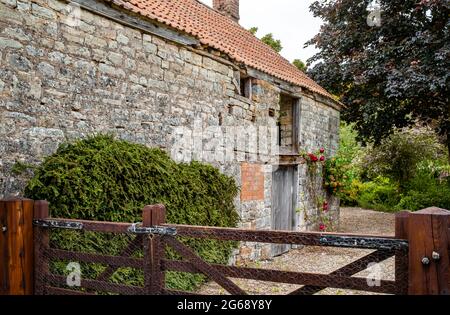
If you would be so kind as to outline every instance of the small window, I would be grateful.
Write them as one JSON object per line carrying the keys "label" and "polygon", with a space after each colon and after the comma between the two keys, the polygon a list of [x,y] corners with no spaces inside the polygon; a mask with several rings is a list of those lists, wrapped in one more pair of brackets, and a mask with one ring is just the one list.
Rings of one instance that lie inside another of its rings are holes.
{"label": "small window", "polygon": [[247,98],[251,99],[252,95],[252,78],[250,77],[246,77],[241,75],[240,82],[240,95]]}
{"label": "small window", "polygon": [[281,148],[288,152],[298,152],[298,146],[299,120],[300,116],[299,109],[299,99],[286,94],[281,94],[280,99],[280,109],[278,125],[279,137],[279,144]]}

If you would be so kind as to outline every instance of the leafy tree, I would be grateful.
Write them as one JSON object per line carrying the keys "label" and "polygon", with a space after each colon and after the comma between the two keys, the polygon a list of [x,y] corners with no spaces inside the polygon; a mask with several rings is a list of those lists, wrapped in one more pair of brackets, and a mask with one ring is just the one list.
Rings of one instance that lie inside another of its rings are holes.
{"label": "leafy tree", "polygon": [[[361,139],[367,141],[374,141],[377,145],[395,129],[411,125],[417,121],[433,125],[446,141],[450,152],[450,107],[449,96],[450,40],[449,5],[447,0],[377,0],[378,8],[374,11],[369,11],[373,1],[367,0],[320,0],[313,3],[310,8],[314,15],[321,18],[324,22],[320,32],[306,44],[317,46],[321,50],[307,62],[318,62],[309,72],[310,76],[332,93],[340,96],[342,102],[348,106],[343,112],[343,119],[355,123]],[[371,17],[378,14],[381,19],[375,24]]]}
{"label": "leafy tree", "polygon": [[269,33],[261,38],[261,41],[273,48],[275,51],[279,53],[283,48],[283,47],[280,40],[274,38],[272,33]]}
{"label": "leafy tree", "polygon": [[307,67],[305,63],[299,59],[295,59],[292,63],[300,70],[304,72],[308,71],[307,70]]}
{"label": "leafy tree", "polygon": [[[283,49],[281,41],[273,38],[273,35],[274,34],[270,33],[261,38],[263,42],[272,47],[275,51],[279,52]],[[304,72],[308,71],[307,70],[307,67],[305,63],[299,59],[294,59],[293,63],[298,69]],[[259,29],[258,27],[251,27],[249,30],[255,37]]]}
{"label": "leafy tree", "polygon": [[248,30],[254,35],[256,35],[256,34],[258,31],[258,27],[253,27]]}
{"label": "leafy tree", "polygon": [[[273,33],[268,33],[270,34],[267,34],[261,38],[261,41],[273,48],[275,51],[279,53],[283,48],[281,42],[281,40],[276,39],[273,37]],[[259,28],[257,27],[253,27],[248,30],[252,33],[252,34],[256,36],[256,32],[257,34]]]}

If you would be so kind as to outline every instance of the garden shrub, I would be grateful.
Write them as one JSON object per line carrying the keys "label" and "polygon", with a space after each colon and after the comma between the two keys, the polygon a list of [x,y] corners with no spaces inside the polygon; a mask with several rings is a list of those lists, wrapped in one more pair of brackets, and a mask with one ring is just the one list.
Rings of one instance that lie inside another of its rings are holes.
{"label": "garden shrub", "polygon": [[383,211],[395,211],[406,210],[415,211],[434,206],[446,209],[450,209],[450,181],[448,179],[439,179],[440,171],[434,172],[431,169],[419,167],[415,176],[405,184],[404,188],[401,189],[389,179],[380,177],[373,181],[363,182],[355,179],[348,188],[343,196],[345,196],[345,204],[351,206],[358,206],[369,209],[373,209]]}
{"label": "garden shrub", "polygon": [[422,127],[408,128],[397,130],[389,137],[383,140],[381,144],[377,146],[368,146],[359,162],[360,167],[364,169],[363,178],[373,179],[379,176],[388,177],[403,188],[406,183],[414,177],[418,167],[421,162],[427,160],[441,160],[445,158],[446,154],[445,147],[440,143],[438,138],[434,131],[428,128]]}
{"label": "garden shrub", "polygon": [[365,208],[373,209],[383,211],[392,211],[398,203],[400,201],[399,188],[394,184],[388,178],[378,177],[374,181],[368,182],[363,183],[360,189],[360,193],[357,199],[358,203],[360,207]]}
{"label": "garden shrub", "polygon": [[363,149],[360,143],[356,140],[357,134],[356,130],[354,128],[354,124],[347,124],[344,122],[342,122],[340,128],[340,142],[339,147],[336,158],[337,166],[342,168],[342,170],[345,174],[345,179],[347,183],[351,183],[354,179],[358,179],[361,172],[358,164],[353,162],[363,153]]}
{"label": "garden shrub", "polygon": [[427,163],[428,167],[419,168],[418,172],[414,178],[408,182],[406,192],[402,194],[401,199],[396,208],[398,210],[408,210],[415,211],[434,206],[446,209],[450,209],[450,181],[447,179],[440,180],[439,177],[440,172],[435,173],[429,167],[435,163]]}
{"label": "garden shrub", "polygon": [[346,184],[343,189],[339,195],[341,203],[341,205],[350,206],[358,206],[358,199],[364,188],[364,183],[362,182],[358,179],[353,179],[350,183],[346,183]]}
{"label": "garden shrub", "polygon": [[434,186],[421,191],[408,191],[401,199],[399,203],[395,208],[397,210],[405,210],[415,211],[423,209],[430,207],[437,207],[445,209],[450,209],[450,187],[440,186]]}
{"label": "garden shrub", "polygon": [[[210,226],[235,227],[239,219],[233,202],[238,192],[234,179],[222,174],[214,167],[197,162],[186,164],[176,164],[166,153],[159,149],[152,149],[142,145],[116,140],[110,135],[99,135],[72,143],[66,143],[60,146],[56,153],[46,158],[42,164],[35,171],[35,175],[28,183],[25,194],[28,198],[48,200],[50,204],[50,212],[53,217],[120,222],[142,222],[142,208],[146,205],[162,203],[167,207],[167,219],[168,223]],[[236,246],[236,242],[222,242],[211,240],[202,240],[187,239],[182,240],[206,260],[215,263],[227,263],[232,250]],[[185,290],[193,289],[203,278],[202,276],[177,273],[169,273],[167,279],[168,287]],[[77,241],[73,240],[68,246],[77,247]],[[105,244],[104,240],[91,241]],[[170,256],[175,257],[173,253],[169,251]]]}
{"label": "garden shrub", "polygon": [[354,124],[348,124],[344,122],[341,122],[340,129],[340,142],[338,152],[333,160],[334,168],[338,170],[339,175],[342,186],[338,194],[343,205],[352,206],[358,205],[357,204],[356,196],[358,195],[358,185],[363,183],[359,181],[361,170],[355,160],[361,156],[363,149],[356,139],[358,134],[354,128]]}
{"label": "garden shrub", "polygon": [[369,145],[363,149],[356,141],[356,133],[351,125],[343,123],[341,127],[341,147],[336,158],[337,163],[345,173],[343,182],[344,186],[339,195],[341,199],[341,205],[356,206],[384,211],[410,210],[414,211],[432,206],[450,209],[449,200],[450,196],[449,183],[450,166],[448,162],[448,156],[444,146],[440,143],[436,134],[430,129],[423,127],[397,130],[388,138],[383,141],[379,146]]}

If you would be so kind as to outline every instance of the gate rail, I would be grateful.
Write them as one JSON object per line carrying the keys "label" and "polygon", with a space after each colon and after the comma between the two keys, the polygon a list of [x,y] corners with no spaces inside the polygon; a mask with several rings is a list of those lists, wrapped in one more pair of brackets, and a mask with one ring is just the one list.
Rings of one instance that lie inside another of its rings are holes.
{"label": "gate rail", "polygon": [[[44,201],[20,200],[0,200],[0,253],[0,294],[92,294],[194,294],[167,289],[165,283],[166,272],[171,271],[203,274],[232,294],[242,295],[247,293],[230,279],[238,278],[301,285],[292,295],[314,294],[326,288],[348,289],[391,294],[449,294],[449,276],[450,212],[442,209],[432,208],[413,213],[403,212],[396,215],[396,237],[331,233],[272,231],[260,231],[241,229],[165,224],[165,209],[163,205],[148,206],[143,209],[142,224],[104,222],[80,220],[49,218],[48,203]],[[214,264],[205,261],[183,242],[182,238],[207,239],[263,243],[364,249],[372,252],[328,274],[322,274],[264,269]],[[124,247],[112,254],[103,252],[80,252],[75,249],[53,248],[50,235],[56,231],[66,231],[70,233],[96,233],[119,238]],[[67,286],[67,278],[60,274],[55,274],[54,261],[75,261],[83,264],[102,265],[92,279],[83,278],[76,289]],[[366,279],[353,276],[366,269],[371,262],[378,263],[395,256],[395,280],[381,280],[381,286],[370,287]],[[143,282],[135,285],[113,282],[114,274],[124,268],[142,273]],[[20,237],[25,247],[17,249],[17,257],[12,250],[5,251],[6,244],[13,244],[11,237]],[[166,255],[167,246],[174,250],[183,260],[169,259]],[[20,274],[9,270],[11,260],[25,269]],[[10,279],[21,275],[21,279]],[[34,243],[34,260],[32,249]],[[7,255],[12,252],[14,257]]]}
{"label": "gate rail", "polygon": [[[231,294],[245,294],[245,292],[229,281],[225,281],[225,277],[257,280],[291,284],[305,285],[289,294],[294,295],[314,294],[328,287],[343,289],[349,289],[379,293],[398,294],[406,294],[408,289],[407,271],[408,267],[408,241],[403,239],[397,239],[393,237],[382,237],[370,235],[337,234],[331,233],[272,231],[260,231],[240,229],[176,225],[166,225],[177,229],[177,236],[182,237],[212,239],[227,241],[236,241],[313,246],[341,247],[363,249],[374,249],[375,251],[329,274],[321,274],[240,267],[200,263],[201,258],[189,248],[174,237],[163,237],[164,244],[171,247],[187,261],[177,261],[163,259],[161,264],[164,271],[173,271],[195,273],[203,273],[216,282]],[[369,263],[379,263],[393,256],[397,256],[399,262],[394,281],[388,280],[382,280],[380,286],[370,287],[365,278],[357,278],[352,276],[366,269]],[[173,291],[163,288],[160,293],[173,294],[184,294],[188,292]]]}

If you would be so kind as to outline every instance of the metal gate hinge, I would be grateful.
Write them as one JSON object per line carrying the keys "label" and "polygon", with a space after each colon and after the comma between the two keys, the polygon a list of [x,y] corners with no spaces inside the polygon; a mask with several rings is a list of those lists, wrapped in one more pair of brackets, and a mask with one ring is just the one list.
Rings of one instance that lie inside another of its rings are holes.
{"label": "metal gate hinge", "polygon": [[70,222],[54,220],[33,220],[33,225],[40,227],[53,229],[65,229],[78,230],[82,230],[83,228],[83,223],[79,222]]}
{"label": "metal gate hinge", "polygon": [[135,223],[128,228],[128,232],[130,233],[137,234],[159,235],[163,235],[176,236],[177,232],[176,228],[170,227],[152,226],[154,227],[144,227],[139,223]]}

